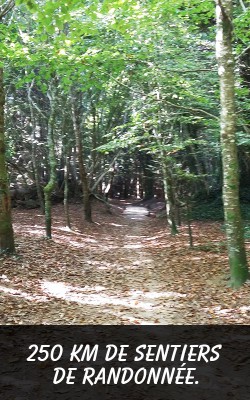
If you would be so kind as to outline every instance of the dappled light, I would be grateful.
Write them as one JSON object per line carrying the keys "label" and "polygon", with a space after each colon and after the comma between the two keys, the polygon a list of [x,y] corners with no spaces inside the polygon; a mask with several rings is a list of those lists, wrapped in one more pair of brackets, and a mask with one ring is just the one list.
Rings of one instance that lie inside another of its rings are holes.
{"label": "dappled light", "polygon": [[71,229],[65,228],[62,206],[58,205],[53,210],[55,222],[53,229],[53,241],[45,240],[42,221],[37,219],[37,211],[15,212],[15,223],[18,240],[18,252],[22,257],[5,259],[0,274],[1,291],[7,312],[4,317],[5,323],[20,321],[24,323],[54,323],[59,324],[68,323],[167,324],[198,323],[231,323],[248,318],[249,314],[248,305],[243,289],[238,294],[228,288],[228,279],[224,272],[227,268],[227,260],[224,243],[223,232],[218,224],[209,222],[205,224],[193,222],[192,226],[194,242],[194,247],[190,249],[186,225],[182,225],[177,236],[171,236],[164,219],[158,220],[149,217],[140,210],[141,220],[132,220],[133,213],[122,213],[115,208],[112,215],[104,214],[99,205],[94,214],[97,224],[84,225],[77,205],[71,205],[70,209],[74,222]]}
{"label": "dappled light", "polygon": [[26,300],[33,301],[46,301],[46,296],[40,297],[42,296],[36,295],[30,295],[30,294],[17,289],[13,289],[8,287],[0,286],[0,291],[7,294],[7,295],[16,296],[23,298]]}
{"label": "dappled light", "polygon": [[117,227],[123,227],[123,225],[121,224],[109,223],[109,225]]}
{"label": "dappled light", "polygon": [[123,306],[131,308],[151,309],[153,306],[153,304],[133,299],[133,296],[130,297],[128,293],[127,298],[123,298],[121,294],[118,298],[118,296],[113,296],[103,292],[106,289],[99,290],[95,288],[87,288],[85,293],[85,288],[80,290],[77,288],[60,283],[47,282],[45,281],[41,286],[46,294],[61,298],[65,300],[71,301],[75,301],[81,304],[88,304],[98,306],[106,306],[110,305],[117,306]]}
{"label": "dappled light", "polygon": [[143,244],[128,244],[124,245],[124,248],[132,249],[143,248]]}
{"label": "dappled light", "polygon": [[249,32],[246,26],[250,8],[246,1],[171,1],[143,1],[45,2],[4,0],[0,10],[1,39],[0,98],[0,280],[4,323],[59,324],[130,324],[219,324],[250,323],[249,301],[250,201],[249,113],[250,61]]}

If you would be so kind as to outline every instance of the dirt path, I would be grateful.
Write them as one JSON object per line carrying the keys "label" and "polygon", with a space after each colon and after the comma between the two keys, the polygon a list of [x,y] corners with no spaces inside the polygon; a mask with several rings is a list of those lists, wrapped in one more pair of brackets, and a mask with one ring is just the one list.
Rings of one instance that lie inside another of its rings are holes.
{"label": "dirt path", "polygon": [[44,217],[36,210],[15,211],[14,216],[17,248],[18,252],[17,257],[4,258],[0,266],[0,285],[1,295],[0,302],[1,324],[194,324],[198,323],[205,324],[250,323],[249,291],[246,285],[236,293],[227,287],[226,275],[227,259],[223,243],[223,233],[218,224],[194,223],[193,231],[196,248],[189,250],[186,227],[182,227],[178,236],[171,237],[164,221],[147,217],[147,209],[128,205],[124,213],[115,212],[111,216],[98,203],[94,216],[95,223],[87,225],[82,219],[82,212],[79,205],[71,205],[72,232],[64,227],[63,206],[55,206],[54,213],[53,241],[44,240]]}
{"label": "dirt path", "polygon": [[124,219],[127,226],[127,230],[123,240],[123,249],[126,255],[128,268],[130,269],[130,273],[127,274],[126,283],[131,289],[130,294],[133,303],[133,307],[127,309],[125,317],[133,323],[136,319],[141,323],[150,323],[173,324],[182,323],[183,321],[173,309],[179,297],[185,296],[177,293],[166,292],[157,272],[157,266],[151,253],[147,251],[147,243],[150,239],[150,228],[152,221],[147,219],[148,211],[145,207],[127,206],[124,212]]}

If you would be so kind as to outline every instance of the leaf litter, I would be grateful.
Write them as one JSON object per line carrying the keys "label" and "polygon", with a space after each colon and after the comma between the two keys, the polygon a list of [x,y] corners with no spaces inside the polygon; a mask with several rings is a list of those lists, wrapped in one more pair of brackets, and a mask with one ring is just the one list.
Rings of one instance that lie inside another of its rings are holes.
{"label": "leaf litter", "polygon": [[39,210],[14,210],[14,225],[16,234],[17,252],[15,256],[2,258],[0,264],[0,304],[1,324],[115,324],[119,325],[130,324],[250,324],[249,282],[236,291],[228,287],[229,273],[224,234],[219,223],[211,222],[193,222],[194,249],[189,248],[187,226],[181,226],[178,235],[171,237],[165,219],[149,218],[145,210],[116,201],[112,206],[112,214],[107,213],[103,204],[94,203],[93,224],[84,222],[82,206],[76,203],[70,206],[72,230],[66,229],[64,220],[63,206],[57,204],[53,209],[53,240],[45,240],[44,235],[44,216],[39,214]]}

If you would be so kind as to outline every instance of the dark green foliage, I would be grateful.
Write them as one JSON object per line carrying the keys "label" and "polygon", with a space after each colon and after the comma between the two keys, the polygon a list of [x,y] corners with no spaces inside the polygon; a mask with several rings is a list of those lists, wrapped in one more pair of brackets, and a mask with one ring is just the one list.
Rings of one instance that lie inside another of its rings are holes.
{"label": "dark green foliage", "polygon": [[219,198],[211,202],[205,202],[197,203],[197,202],[193,205],[191,214],[193,220],[204,220],[219,221],[223,221],[224,219],[223,207],[221,198]]}

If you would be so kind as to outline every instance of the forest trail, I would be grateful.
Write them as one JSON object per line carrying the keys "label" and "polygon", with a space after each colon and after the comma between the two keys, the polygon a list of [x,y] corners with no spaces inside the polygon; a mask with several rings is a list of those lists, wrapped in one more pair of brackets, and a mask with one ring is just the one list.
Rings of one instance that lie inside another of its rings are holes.
{"label": "forest trail", "polygon": [[249,290],[247,284],[236,292],[227,287],[227,259],[223,233],[218,223],[193,222],[194,249],[189,249],[187,228],[184,224],[180,229],[179,235],[172,237],[164,219],[150,218],[146,209],[139,206],[118,202],[112,206],[112,214],[108,213],[103,204],[96,203],[94,207],[94,224],[86,224],[83,219],[81,205],[73,203],[70,207],[72,224],[72,231],[65,227],[62,204],[53,208],[53,240],[44,240],[44,216],[37,210],[14,210],[14,220],[17,248],[17,256],[2,259],[0,266],[0,281],[1,299],[0,304],[1,324],[115,324],[120,325],[135,324],[221,324],[250,323]]}
{"label": "forest trail", "polygon": [[157,272],[157,266],[151,254],[147,250],[147,242],[151,239],[150,228],[152,221],[147,219],[148,211],[146,207],[129,205],[124,210],[124,234],[122,247],[123,247],[127,261],[127,265],[130,271],[126,277],[126,283],[130,290],[130,294],[133,307],[126,309],[126,318],[132,322],[138,321],[151,324],[155,323],[166,324],[181,324],[183,321],[174,308],[178,295],[177,293],[170,293],[164,291],[162,283]]}

